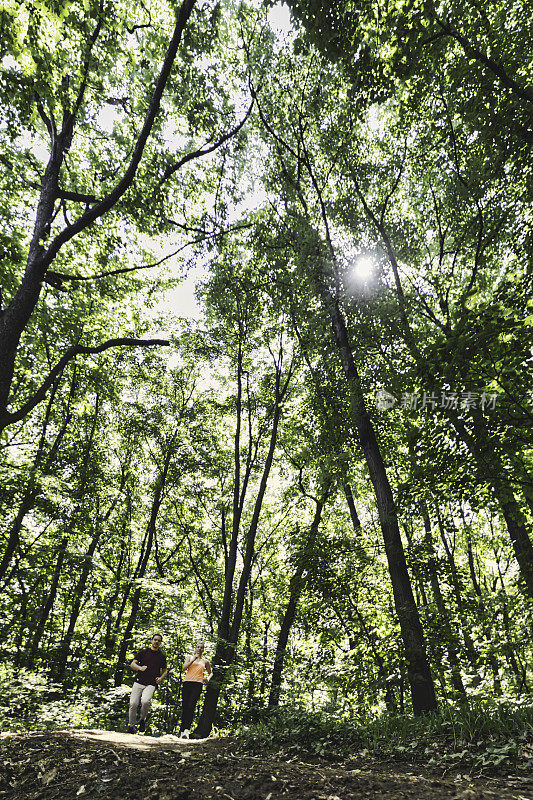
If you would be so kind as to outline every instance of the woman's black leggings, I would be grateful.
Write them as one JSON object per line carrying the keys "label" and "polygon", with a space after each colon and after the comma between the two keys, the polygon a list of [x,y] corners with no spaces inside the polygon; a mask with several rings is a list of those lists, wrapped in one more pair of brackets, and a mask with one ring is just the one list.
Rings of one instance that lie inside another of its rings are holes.
{"label": "woman's black leggings", "polygon": [[191,726],[194,714],[196,704],[201,694],[203,684],[196,681],[184,681],[182,685],[182,715],[180,731],[189,730]]}

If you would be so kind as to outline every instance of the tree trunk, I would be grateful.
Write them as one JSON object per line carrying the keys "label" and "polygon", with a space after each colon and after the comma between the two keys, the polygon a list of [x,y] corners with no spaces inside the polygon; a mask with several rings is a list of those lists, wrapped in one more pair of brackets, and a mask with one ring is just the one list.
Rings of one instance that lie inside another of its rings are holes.
{"label": "tree trunk", "polygon": [[20,533],[25,517],[33,507],[40,491],[37,475],[41,469],[44,474],[50,469],[56,457],[72,416],[70,408],[76,386],[76,373],[74,369],[72,378],[66,413],[62,424],[56,436],[42,467],[43,454],[46,438],[46,434],[57,389],[57,382],[53,387],[45,413],[41,434],[37,451],[28,481],[15,519],[10,529],[8,540],[0,565],[0,581],[6,575],[9,565],[20,544]]}
{"label": "tree trunk", "polygon": [[[141,560],[137,572],[137,578],[142,579],[145,574],[149,560],[156,530],[156,524],[162,500],[172,456],[174,452],[174,435],[166,452],[163,468],[156,481],[150,517],[147,528],[144,550],[141,555]],[[138,612],[142,586],[138,585],[132,598],[130,614],[124,633],[117,658],[117,666],[114,677],[114,684],[117,688],[122,684],[127,651],[131,644],[131,634],[133,630]]]}
{"label": "tree trunk", "polygon": [[451,669],[452,685],[459,694],[466,695],[466,691],[462,680],[459,656],[459,645],[452,628],[440,586],[430,520],[427,505],[423,503],[422,508],[425,538],[428,556],[428,568],[432,590],[439,615]]}
{"label": "tree trunk", "polygon": [[65,673],[75,628],[79,615],[86,584],[93,564],[92,559],[102,533],[101,528],[93,537],[85,557],[81,573],[72,593],[72,604],[68,628],[62,640],[61,646],[56,664],[52,674],[52,680],[59,680],[63,678]]}
{"label": "tree trunk", "polygon": [[400,533],[394,499],[373,426],[367,411],[359,375],[352,353],[344,320],[338,304],[324,284],[324,278],[321,274],[318,279],[318,289],[331,320],[334,336],[339,352],[344,372],[350,388],[352,413],[374,489],[393,592],[395,607],[399,622],[408,666],[408,676],[414,713],[418,714],[435,709],[437,705],[436,695],[427,657],[424,636],[413,594]]}
{"label": "tree trunk", "polygon": [[[426,609],[429,605],[423,578],[420,573],[419,565],[414,559],[412,562],[411,569],[413,576],[416,601],[418,608],[421,604]],[[411,520],[407,520],[403,526],[403,530],[407,539],[408,551],[413,548],[413,530]]]}
{"label": "tree trunk", "polygon": [[56,564],[49,591],[31,642],[26,655],[23,661],[23,665],[29,669],[33,668],[36,658],[40,642],[43,635],[48,618],[52,610],[57,593],[58,586],[63,563],[67,548],[68,540],[65,536],[58,547]]}
{"label": "tree trunk", "polygon": [[377,646],[378,636],[375,631],[368,626],[364,618],[358,608],[353,607],[359,620],[360,624],[369,644],[378,672],[383,687],[385,704],[389,713],[392,715],[396,714],[398,710],[396,700],[389,680],[389,676],[386,669],[384,659]]}
{"label": "tree trunk", "polygon": [[[255,549],[255,539],[264,497],[267,486],[276,446],[283,399],[287,391],[292,374],[292,368],[288,370],[286,381],[281,385],[282,352],[276,365],[275,390],[275,400],[271,434],[268,450],[250,524],[246,535],[242,568],[236,593],[232,619],[230,624],[230,607],[232,595],[232,587],[228,587],[228,577],[226,576],[225,601],[227,595],[227,607],[219,625],[217,646],[213,663],[213,677],[207,685],[203,707],[196,730],[197,734],[203,738],[209,735],[213,724],[220,694],[224,680],[235,659],[237,643],[241,626],[246,588],[250,577]],[[239,504],[239,521],[244,502],[244,495],[241,490]],[[237,532],[234,526],[232,540],[237,547]],[[234,570],[233,560],[229,566]],[[238,446],[236,438],[235,445],[236,450]]]}
{"label": "tree trunk", "polygon": [[301,595],[305,587],[309,561],[314,550],[323,509],[329,492],[329,484],[321,498],[315,501],[316,505],[315,515],[308,534],[307,540],[299,554],[297,565],[289,586],[289,599],[282,622],[278,639],[274,661],[270,694],[268,702],[268,707],[277,707],[279,703],[284,662],[289,635],[295,618],[298,605]]}
{"label": "tree trunk", "polygon": [[[468,431],[463,420],[454,409],[446,409],[445,414],[469,450],[477,464],[482,477],[492,487],[503,514],[524,585],[526,593],[533,598],[533,546],[528,534],[526,523],[519,504],[512,490],[501,455],[502,451],[495,432],[489,433],[486,421],[480,409],[475,407],[470,410],[473,427],[472,432]],[[401,284],[399,268],[392,244],[384,225],[371,210],[361,190],[356,176],[352,174],[355,189],[362,203],[367,216],[381,236],[394,274],[397,297],[404,339],[421,375],[425,376],[432,391],[440,392],[442,387],[435,385],[433,368],[429,367],[416,342],[407,314],[405,298]]]}
{"label": "tree trunk", "polygon": [[85,589],[93,564],[93,557],[103,532],[103,528],[115,507],[125,482],[125,471],[123,468],[121,476],[121,484],[102,520],[96,520],[97,529],[92,539],[84,559],[82,570],[72,593],[72,604],[68,627],[62,642],[60,653],[53,678],[58,681],[64,676],[76,625],[80,612]]}
{"label": "tree trunk", "polygon": [[251,639],[252,635],[253,617],[254,598],[253,587],[250,581],[248,600],[246,604],[245,625],[244,625],[246,633],[245,638],[244,650],[246,661],[245,668],[248,673],[248,680],[246,706],[248,714],[248,718],[252,720],[252,714],[253,710],[256,705],[256,684],[254,660],[252,654],[252,644]]}
{"label": "tree trunk", "polygon": [[43,575],[38,576],[32,585],[25,587],[22,577],[19,575],[18,580],[21,597],[20,606],[18,610],[18,614],[12,618],[11,623],[4,626],[4,631],[8,628],[15,628],[15,622],[18,617],[18,627],[15,638],[16,654],[14,660],[15,669],[22,666],[24,659],[24,646],[23,646],[26,629],[30,621],[28,617],[28,612],[29,600],[36,593],[38,586],[45,580]]}
{"label": "tree trunk", "polygon": [[533,545],[529,537],[525,518],[511,486],[498,448],[499,444],[495,433],[490,435],[484,418],[479,408],[471,409],[473,429],[472,434],[468,432],[463,422],[454,414],[449,414],[452,423],[475,459],[482,475],[492,488],[499,504],[507,527],[526,593],[533,599]]}
{"label": "tree trunk", "polygon": [[[379,636],[368,624],[350,596],[348,596],[348,602],[359,622],[361,629],[367,640],[378,671],[379,676],[384,692],[384,696],[385,704],[389,713],[395,714],[399,711],[386,667],[385,660],[381,654],[378,646]],[[328,601],[331,607],[344,629],[348,636],[349,642],[350,650],[354,650],[356,646],[356,642],[352,636],[353,630],[353,622],[351,627],[350,622],[344,617],[336,603],[330,598]]]}
{"label": "tree trunk", "polygon": [[[465,650],[471,669],[476,673],[479,668],[479,656],[467,626],[465,610],[462,594],[462,589],[457,570],[453,554],[450,548],[439,507],[435,504],[435,509],[440,537],[444,547],[449,570],[450,578],[454,592],[455,599],[462,633],[465,644]],[[476,677],[472,680],[474,685],[478,685],[480,681],[480,677]]]}
{"label": "tree trunk", "polygon": [[349,509],[353,527],[355,532],[358,533],[361,527],[361,523],[359,519],[355,505],[353,494],[351,487],[347,482],[343,487]]}
{"label": "tree trunk", "polygon": [[116,572],[114,572],[114,590],[107,600],[107,610],[106,624],[104,638],[104,644],[106,655],[111,656],[115,650],[117,634],[120,629],[121,621],[123,612],[114,619],[112,612],[118,599],[120,593],[123,591],[121,577],[122,572],[126,559],[126,546],[124,539],[128,523],[129,515],[131,508],[131,498],[127,492],[127,507],[128,513],[125,513],[122,524],[122,532],[118,562]]}
{"label": "tree trunk", "polygon": [[262,654],[261,663],[261,676],[259,689],[259,693],[262,701],[266,694],[267,680],[267,672],[268,646],[268,635],[271,622],[269,620],[264,622],[264,627],[262,649],[261,656]]}
{"label": "tree trunk", "polygon": [[133,183],[147,142],[159,112],[164,91],[177,54],[182,35],[197,0],[184,0],[177,11],[174,30],[160,71],[151,95],[145,118],[132,150],[131,157],[122,177],[108,195],[85,210],[77,219],[67,226],[53,239],[49,240],[57,200],[60,196],[60,173],[65,158],[69,152],[77,119],[77,113],[85,92],[89,70],[91,53],[102,28],[102,22],[98,21],[91,37],[87,52],[86,73],[78,88],[78,106],[63,109],[63,120],[61,129],[56,130],[55,123],[46,117],[51,136],[51,147],[50,156],[42,178],[40,195],[36,211],[34,228],[23,278],[9,305],[0,314],[0,429],[5,428],[11,421],[8,407],[19,342],[38,301],[47,270],[53,262],[61,248],[71,239],[113,208]]}

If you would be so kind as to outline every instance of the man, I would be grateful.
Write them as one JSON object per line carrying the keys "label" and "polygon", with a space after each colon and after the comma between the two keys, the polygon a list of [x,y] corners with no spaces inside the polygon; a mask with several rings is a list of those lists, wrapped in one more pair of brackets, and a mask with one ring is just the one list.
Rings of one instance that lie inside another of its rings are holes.
{"label": "man", "polygon": [[157,633],[152,638],[150,647],[139,651],[129,666],[137,673],[130,696],[128,733],[134,733],[137,711],[140,702],[141,706],[139,732],[144,733],[146,728],[146,719],[149,712],[152,698],[156,688],[160,684],[167,674],[167,661],[165,655],[160,650],[162,639],[161,634]]}

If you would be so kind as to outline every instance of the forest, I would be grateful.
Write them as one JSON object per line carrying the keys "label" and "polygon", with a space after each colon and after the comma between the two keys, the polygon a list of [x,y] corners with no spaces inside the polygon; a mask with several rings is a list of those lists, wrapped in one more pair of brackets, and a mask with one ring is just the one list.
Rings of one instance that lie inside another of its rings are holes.
{"label": "forest", "polygon": [[[183,659],[201,639],[214,671],[197,708],[196,735],[257,737],[324,754],[332,729],[349,742],[353,731],[394,731],[436,720],[494,719],[516,751],[533,737],[533,291],[533,83],[533,7],[527,1],[463,0],[285,0],[1,0],[0,212],[1,653],[0,727],[12,731],[94,728],[126,732],[132,657],[159,632],[170,670],[152,704],[150,732],[171,735],[179,723]],[[512,747],[490,761],[505,761]]]}

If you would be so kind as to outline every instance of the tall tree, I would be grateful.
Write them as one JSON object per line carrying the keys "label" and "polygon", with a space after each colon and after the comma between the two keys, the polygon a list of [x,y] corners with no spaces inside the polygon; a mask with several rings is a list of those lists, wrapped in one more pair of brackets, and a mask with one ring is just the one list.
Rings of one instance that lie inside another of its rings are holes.
{"label": "tall tree", "polygon": [[[25,416],[40,402],[68,361],[80,354],[98,352],[109,347],[165,344],[163,340],[137,340],[133,337],[120,337],[94,346],[75,343],[62,354],[38,388],[30,388],[25,396],[11,394],[21,340],[38,303],[45,281],[57,290],[90,277],[51,269],[59,257],[61,268],[69,263],[75,239],[82,233],[86,238],[86,246],[102,261],[116,249],[117,235],[108,228],[100,237],[96,223],[111,214],[110,227],[128,225],[134,236],[135,223],[127,193],[138,192],[142,178],[148,209],[156,202],[155,195],[171,189],[173,177],[188,163],[216,150],[242,127],[244,119],[203,147],[187,147],[180,156],[162,148],[169,119],[163,120],[162,104],[165,93],[191,91],[186,81],[172,73],[182,41],[196,4],[194,0],[184,0],[175,13],[172,6],[159,10],[158,26],[154,26],[150,8],[141,3],[132,10],[129,5],[108,8],[104,3],[72,3],[64,13],[33,3],[26,27],[20,24],[24,9],[5,10],[4,19],[11,22],[4,34],[4,42],[18,61],[7,72],[4,98],[9,98],[9,114],[18,121],[1,161],[10,180],[25,162],[25,154],[16,149],[21,128],[34,140],[40,139],[43,127],[47,134],[48,159],[42,176],[27,178],[23,169],[17,188],[24,197],[37,194],[33,231],[28,246],[22,279],[18,280],[19,264],[14,264],[14,275],[0,315],[0,430]],[[105,111],[106,103],[116,104],[125,111],[125,124],[116,126],[102,153],[86,141],[89,130],[101,138],[95,106]],[[148,185],[140,169],[141,161],[151,146],[151,168],[157,175]],[[181,68],[187,73],[191,52],[199,45],[190,38],[185,45]],[[205,27],[211,24],[208,7],[199,12]],[[136,267],[99,271],[111,276]],[[154,76],[149,65],[160,58],[161,66]],[[54,46],[66,29],[69,34],[60,48]],[[190,115],[195,102],[188,97],[185,104]],[[190,128],[196,131],[204,127],[192,119]],[[133,122],[136,115],[145,117],[139,127]],[[116,100],[115,90],[127,96]],[[31,169],[37,168],[34,159],[30,158]],[[105,157],[103,169],[97,158]]]}

